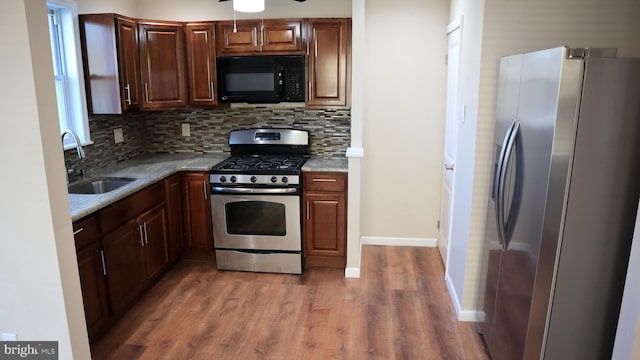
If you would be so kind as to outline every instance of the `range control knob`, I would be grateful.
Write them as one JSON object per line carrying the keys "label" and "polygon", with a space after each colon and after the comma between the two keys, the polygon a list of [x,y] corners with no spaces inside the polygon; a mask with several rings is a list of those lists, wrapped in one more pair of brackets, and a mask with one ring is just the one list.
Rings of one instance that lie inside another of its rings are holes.
{"label": "range control knob", "polygon": [[237,181],[237,180],[236,176],[231,176],[230,179],[231,182],[234,183]]}
{"label": "range control knob", "polygon": [[288,182],[288,178],[285,176],[286,177],[282,177],[282,181],[283,183],[287,183]]}
{"label": "range control knob", "polygon": [[277,182],[277,178],[276,176],[272,176],[270,180],[272,183],[276,183]]}
{"label": "range control knob", "polygon": [[226,182],[226,180],[227,180],[225,176],[220,176],[219,181],[222,183]]}
{"label": "range control knob", "polygon": [[255,176],[251,176],[250,180],[253,184],[254,183],[257,181],[257,177]]}

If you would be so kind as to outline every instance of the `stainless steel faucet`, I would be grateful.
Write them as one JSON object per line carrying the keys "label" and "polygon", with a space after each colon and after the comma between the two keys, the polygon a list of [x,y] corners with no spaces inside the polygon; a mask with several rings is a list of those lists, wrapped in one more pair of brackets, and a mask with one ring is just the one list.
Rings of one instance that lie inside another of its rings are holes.
{"label": "stainless steel faucet", "polygon": [[[81,143],[77,135],[72,131],[68,129],[66,129],[62,131],[61,135],[61,139],[63,144],[63,149],[64,147],[64,141],[65,135],[69,134],[73,137],[74,141],[75,141],[78,158],[79,160],[84,158],[86,156],[81,144]],[[68,169],[66,170],[67,174],[67,183],[69,183],[69,175],[74,172],[74,169]],[[84,169],[82,173],[84,179]]]}
{"label": "stainless steel faucet", "polygon": [[61,135],[61,139],[63,143],[63,148],[64,146],[64,139],[66,134],[71,134],[76,144],[76,148],[78,156],[79,159],[83,159],[85,157],[85,153],[81,145],[81,143],[78,136],[72,131],[68,129],[66,129],[62,131]]}

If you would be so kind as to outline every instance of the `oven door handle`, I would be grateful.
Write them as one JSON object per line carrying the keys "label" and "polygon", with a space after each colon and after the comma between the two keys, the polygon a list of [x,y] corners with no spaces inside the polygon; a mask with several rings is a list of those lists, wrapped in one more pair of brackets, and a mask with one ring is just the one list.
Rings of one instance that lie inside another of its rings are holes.
{"label": "oven door handle", "polygon": [[229,187],[212,187],[212,192],[220,193],[249,194],[286,194],[299,192],[297,188],[251,188]]}

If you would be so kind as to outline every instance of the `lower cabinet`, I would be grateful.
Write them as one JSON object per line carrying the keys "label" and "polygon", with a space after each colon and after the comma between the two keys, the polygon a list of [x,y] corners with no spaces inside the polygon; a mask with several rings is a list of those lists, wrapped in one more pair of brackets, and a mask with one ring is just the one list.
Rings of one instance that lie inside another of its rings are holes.
{"label": "lower cabinet", "polygon": [[[164,185],[161,181],[160,185],[154,185],[115,204],[100,213],[107,223],[113,220],[113,213],[123,208],[131,209],[134,205],[142,211],[124,223],[108,233],[103,234],[102,240],[104,253],[110,304],[114,315],[120,314],[170,265],[167,235],[167,212],[164,201],[158,203],[157,199],[164,200]],[[148,203],[140,202],[145,199],[156,200]],[[155,196],[158,191],[162,194],[161,198]]]}
{"label": "lower cabinet", "polygon": [[122,312],[142,290],[144,283],[143,261],[142,246],[143,241],[141,237],[138,224],[135,218],[114,231],[103,237],[103,244],[106,261],[106,265],[110,304],[114,314],[118,314]]}
{"label": "lower cabinet", "polygon": [[209,174],[204,172],[173,175],[100,210],[96,213],[73,223],[74,235],[81,287],[89,338],[93,341],[110,327],[170,266],[184,255],[185,246],[213,260],[213,243],[209,194]]}
{"label": "lower cabinet", "polygon": [[304,219],[303,223],[304,231],[304,253],[306,266],[345,267],[346,263],[346,207],[347,177],[345,173],[310,172],[303,175],[304,183]]}
{"label": "lower cabinet", "polygon": [[213,239],[211,211],[209,176],[208,172],[183,173],[182,182],[184,191],[183,192],[184,223],[185,229],[186,245],[187,251],[192,254],[200,252],[210,253],[213,257]]}
{"label": "lower cabinet", "polygon": [[109,307],[106,286],[106,272],[104,268],[103,254],[100,242],[100,236],[95,215],[88,218],[81,220],[73,224],[74,232],[77,248],[77,260],[82,294],[87,328],[90,339],[93,339],[105,330],[110,317]]}
{"label": "lower cabinet", "polygon": [[181,174],[174,174],[165,180],[165,193],[167,212],[168,234],[169,252],[170,262],[175,264],[182,255],[184,250],[184,243],[183,220],[182,216],[183,212],[182,205],[182,191]]}

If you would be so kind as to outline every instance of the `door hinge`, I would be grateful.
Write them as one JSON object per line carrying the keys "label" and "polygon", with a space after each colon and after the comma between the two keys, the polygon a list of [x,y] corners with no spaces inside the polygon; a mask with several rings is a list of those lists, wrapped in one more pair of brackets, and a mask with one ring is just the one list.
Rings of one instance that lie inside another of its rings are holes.
{"label": "door hinge", "polygon": [[448,54],[445,54],[445,65],[448,65]]}
{"label": "door hinge", "polygon": [[440,220],[438,220],[437,223],[437,228],[439,231],[440,227]]}

